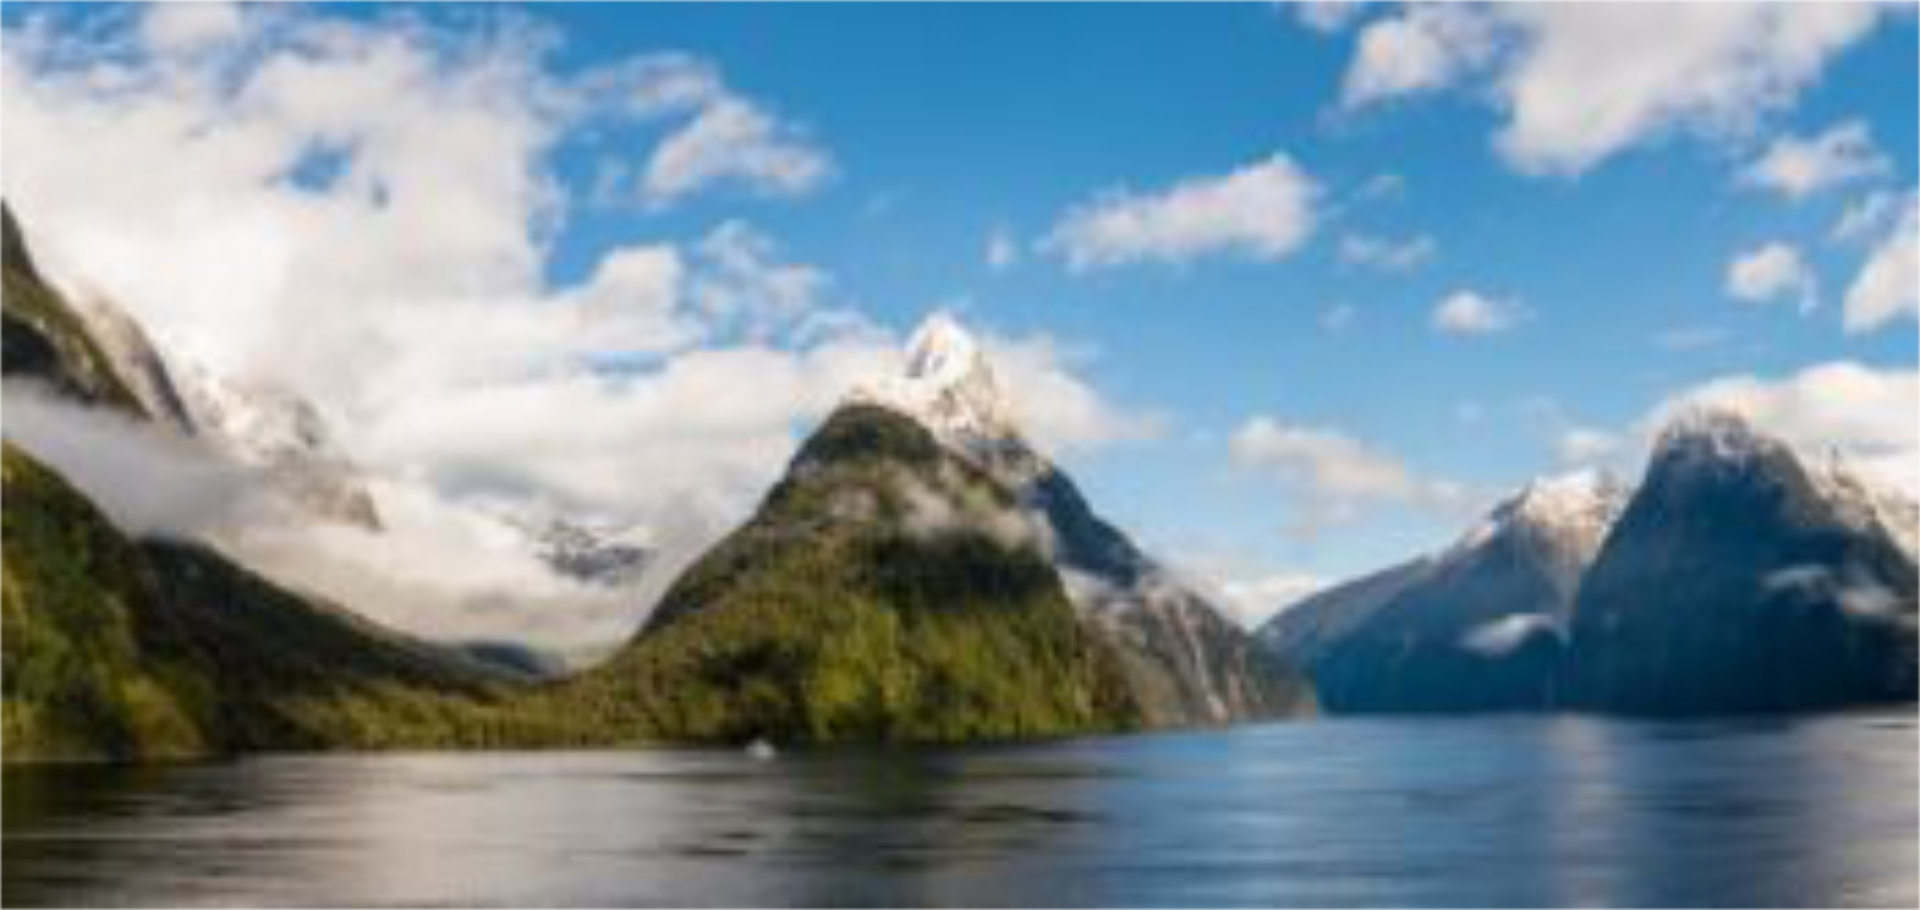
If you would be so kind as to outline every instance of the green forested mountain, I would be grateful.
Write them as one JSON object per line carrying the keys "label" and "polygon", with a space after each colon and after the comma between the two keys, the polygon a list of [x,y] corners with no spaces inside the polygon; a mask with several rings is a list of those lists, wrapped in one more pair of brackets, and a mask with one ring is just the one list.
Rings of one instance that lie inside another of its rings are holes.
{"label": "green forested mountain", "polygon": [[911,419],[879,407],[852,404],[839,410],[808,442],[753,519],[702,557],[670,590],[645,629],[612,661],[537,698],[598,718],[590,727],[677,739],[872,740],[954,740],[1049,735],[1129,727],[1140,713],[1111,645],[1078,619],[1059,578],[1003,487],[948,450]]}
{"label": "green forested mountain", "polygon": [[506,735],[496,713],[482,710],[508,694],[503,682],[447,653],[381,630],[351,615],[285,591],[200,545],[130,539],[60,477],[9,443],[4,451],[4,582],[4,741],[7,760],[167,757],[246,749],[482,743]]}

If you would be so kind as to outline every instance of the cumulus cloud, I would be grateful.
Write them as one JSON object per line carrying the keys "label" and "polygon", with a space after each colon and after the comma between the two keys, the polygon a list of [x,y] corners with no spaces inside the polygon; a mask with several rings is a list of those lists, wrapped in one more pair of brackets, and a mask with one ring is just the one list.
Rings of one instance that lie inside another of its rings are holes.
{"label": "cumulus cloud", "polygon": [[1224,175],[1190,178],[1159,192],[1138,193],[1122,188],[1107,191],[1067,212],[1041,246],[1064,258],[1071,270],[1082,271],[1143,262],[1184,263],[1209,255],[1233,255],[1256,260],[1274,260],[1289,254],[1305,240],[1315,224],[1314,201],[1319,192],[1316,182],[1282,152]]}
{"label": "cumulus cloud", "polygon": [[1349,108],[1441,88],[1486,65],[1496,51],[1497,21],[1478,10],[1454,5],[1413,4],[1394,16],[1377,20],[1362,31],[1356,42],[1353,61],[1344,78],[1341,102]]}
{"label": "cumulus cloud", "polygon": [[982,340],[995,370],[1003,381],[1003,388],[1016,390],[1011,403],[1021,430],[1047,452],[1081,451],[1119,443],[1159,438],[1165,430],[1165,419],[1155,412],[1125,408],[1110,401],[1073,370],[1089,357],[1085,352],[1064,351],[1050,336],[1038,335],[1015,338],[990,334]]}
{"label": "cumulus cloud", "polygon": [[1393,238],[1355,232],[1343,235],[1338,247],[1338,257],[1343,264],[1392,272],[1408,271],[1428,262],[1437,251],[1437,244],[1430,235],[1421,234],[1397,240]]}
{"label": "cumulus cloud", "polygon": [[731,180],[763,194],[796,195],[818,186],[831,172],[830,157],[809,142],[801,132],[738,96],[727,95],[707,100],[692,121],[663,141],[648,160],[642,179],[643,192],[649,201],[660,206],[710,185]]}
{"label": "cumulus cloud", "polygon": [[[157,22],[171,7],[73,23],[70,11],[32,11],[7,32],[0,91],[7,112],[5,193],[25,224],[44,270],[79,295],[99,294],[119,303],[168,348],[215,371],[298,392],[333,419],[341,448],[366,470],[388,524],[443,535],[435,550],[390,537],[386,546],[444,569],[490,561],[489,537],[460,518],[477,501],[510,500],[645,528],[683,558],[741,518],[780,470],[798,440],[854,383],[898,361],[894,334],[836,300],[830,274],[787,256],[776,241],[745,222],[727,221],[690,237],[636,236],[590,254],[578,278],[553,279],[550,256],[573,194],[556,161],[600,131],[698,119],[734,95],[713,66],[683,55],[653,54],[587,72],[560,71],[548,56],[556,36],[524,14],[489,14],[455,28],[401,14],[343,17],[320,10],[240,7],[218,29]],[[468,620],[487,632],[552,625],[552,634],[574,640],[636,623],[645,599],[628,596],[623,623],[595,608],[541,612],[573,594],[528,571],[521,588],[448,590],[345,530],[309,549],[338,559],[304,568],[283,528],[228,538],[342,601],[411,630],[445,635]],[[1133,428],[1042,339],[1016,338],[1017,369],[1042,378],[1020,389],[1021,405],[1069,445],[1096,445]],[[668,180],[669,196],[745,177],[734,165],[700,165],[697,179]]]}
{"label": "cumulus cloud", "polygon": [[1487,296],[1473,290],[1460,290],[1442,299],[1433,310],[1430,321],[1434,330],[1445,334],[1469,336],[1497,334],[1511,329],[1520,319],[1522,312],[1517,304]]}
{"label": "cumulus cloud", "polygon": [[1739,179],[1743,184],[1773,191],[1788,199],[1799,200],[1826,189],[1887,173],[1890,164],[1874,145],[1869,126],[1856,118],[1836,125],[1816,136],[1785,135],[1777,138],[1761,156],[1741,172]]}
{"label": "cumulus cloud", "polygon": [[1737,256],[1727,266],[1724,281],[1725,292],[1734,298],[1751,303],[1763,303],[1792,299],[1803,314],[1814,309],[1818,301],[1818,283],[1815,275],[1796,247],[1781,241],[1772,241]]}
{"label": "cumulus cloud", "polygon": [[1291,524],[1294,531],[1307,536],[1328,525],[1355,519],[1364,506],[1393,505],[1446,510],[1459,506],[1466,494],[1457,483],[1420,476],[1399,458],[1335,429],[1290,424],[1268,416],[1258,416],[1241,425],[1230,441],[1230,454],[1236,468],[1275,479],[1295,495],[1303,510]]}
{"label": "cumulus cloud", "polygon": [[1734,410],[1812,454],[1835,449],[1847,455],[1870,476],[1897,489],[1920,494],[1920,427],[1912,416],[1920,410],[1920,372],[1910,369],[1876,368],[1847,360],[1815,365],[1779,379],[1745,375],[1723,377],[1678,392],[1656,406],[1637,428],[1641,439],[1647,439],[1674,416],[1691,407],[1705,405]]}
{"label": "cumulus cloud", "polygon": [[1332,34],[1340,32],[1359,19],[1367,11],[1364,3],[1345,0],[1312,0],[1291,5],[1300,23],[1309,29],[1322,34]]}
{"label": "cumulus cloud", "polygon": [[1869,331],[1903,318],[1920,318],[1920,193],[1909,193],[1904,212],[1898,221],[1870,254],[1849,286],[1844,303],[1844,324],[1847,331],[1855,333]]}
{"label": "cumulus cloud", "polygon": [[[1786,5],[1749,3],[1675,4],[1653,9],[1630,4],[1570,3],[1481,7],[1412,5],[1393,16],[1373,20],[1360,34],[1341,97],[1348,108],[1477,80],[1483,96],[1505,117],[1493,140],[1500,154],[1517,169],[1530,174],[1577,175],[1619,151],[1678,132],[1717,137],[1750,135],[1765,116],[1791,104],[1837,54],[1869,31],[1880,11],[1867,4]],[[1633,47],[1631,60],[1622,60],[1618,50]]]}

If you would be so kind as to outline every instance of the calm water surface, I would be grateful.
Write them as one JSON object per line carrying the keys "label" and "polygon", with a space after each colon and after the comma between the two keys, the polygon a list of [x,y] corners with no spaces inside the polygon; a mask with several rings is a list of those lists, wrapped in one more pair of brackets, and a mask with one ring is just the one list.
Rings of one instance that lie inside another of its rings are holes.
{"label": "calm water surface", "polygon": [[1317,721],[1205,732],[962,749],[793,751],[768,762],[730,751],[287,756],[158,768],[9,769],[4,780],[4,903],[22,904],[1020,905],[1917,905],[1920,835],[1915,715],[1894,713],[1757,721],[1651,723],[1572,718]]}

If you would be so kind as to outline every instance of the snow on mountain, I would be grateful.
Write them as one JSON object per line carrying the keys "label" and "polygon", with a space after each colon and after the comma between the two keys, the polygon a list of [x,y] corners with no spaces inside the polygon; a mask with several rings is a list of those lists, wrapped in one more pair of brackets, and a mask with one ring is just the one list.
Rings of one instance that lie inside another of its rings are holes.
{"label": "snow on mountain", "polygon": [[1803,452],[1789,442],[1765,431],[1739,412],[1728,408],[1702,405],[1684,411],[1668,422],[1656,442],[1652,460],[1688,459],[1723,470],[1755,463],[1769,455],[1789,454],[1804,468],[1807,478],[1838,519],[1854,530],[1869,531],[1876,528],[1885,534],[1910,558],[1920,557],[1920,506],[1904,491],[1866,475],[1852,458],[1835,447],[1816,452]]}
{"label": "snow on mountain", "polygon": [[1015,494],[1028,518],[1045,524],[1047,547],[1075,607],[1126,649],[1135,672],[1151,679],[1142,689],[1155,694],[1146,712],[1155,723],[1214,723],[1291,711],[1300,688],[1290,669],[1260,653],[1249,636],[1194,589],[1097,514],[1068,477],[1026,442],[1018,427],[1012,395],[1018,392],[1004,386],[977,340],[950,315],[939,311],[928,318],[910,337],[901,374],[855,388],[847,403],[876,405],[907,416],[929,431],[944,447],[982,469]]}
{"label": "snow on mountain", "polygon": [[947,446],[979,464],[993,464],[1009,447],[1019,443],[1013,407],[986,355],[974,337],[949,314],[939,311],[927,318],[909,339],[903,373],[855,388],[848,400],[884,406],[914,418]]}
{"label": "snow on mountain", "polygon": [[139,324],[110,300],[96,296],[82,301],[77,310],[87,329],[144,410],[156,420],[178,433],[190,435],[194,432],[193,424],[165,359]]}
{"label": "snow on mountain", "polygon": [[182,358],[173,374],[194,430],[236,461],[262,470],[293,500],[319,517],[372,529],[380,527],[378,510],[359,469],[335,443],[330,428],[316,407],[293,391],[262,381],[217,374],[198,363]]}
{"label": "snow on mountain", "polygon": [[1544,559],[1568,595],[1583,571],[1597,553],[1608,532],[1623,511],[1632,491],[1608,473],[1593,468],[1532,480],[1516,494],[1497,505],[1438,558],[1442,564],[1467,560],[1503,533],[1524,535],[1533,545],[1530,549]]}

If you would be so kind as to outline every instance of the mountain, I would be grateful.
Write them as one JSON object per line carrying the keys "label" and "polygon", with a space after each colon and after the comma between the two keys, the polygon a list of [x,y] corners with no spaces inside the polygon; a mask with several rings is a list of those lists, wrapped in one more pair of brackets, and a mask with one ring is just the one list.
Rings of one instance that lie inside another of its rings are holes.
{"label": "mountain", "polygon": [[372,496],[349,459],[338,449],[324,420],[309,402],[284,389],[222,377],[183,359],[166,355],[135,320],[108,300],[97,298],[76,306],[44,278],[10,208],[0,204],[0,221],[4,221],[4,375],[38,379],[69,400],[113,408],[182,435],[200,438],[239,462],[262,470],[291,499],[321,518],[378,529],[380,520]]}
{"label": "mountain", "polygon": [[272,383],[216,373],[195,362],[184,360],[175,375],[193,432],[239,463],[261,470],[274,486],[315,518],[379,531],[381,524],[378,508],[357,465],[339,448],[329,424],[311,402],[290,390]]}
{"label": "mountain", "polygon": [[41,275],[11,208],[0,202],[0,247],[0,271],[4,278],[4,308],[0,308],[0,369],[6,377],[37,379],[72,400],[146,417],[147,413],[64,295]]}
{"label": "mountain", "polygon": [[1588,573],[1575,604],[1567,683],[1572,701],[1584,708],[1632,713],[1677,714],[1768,711],[1910,701],[1916,699],[1916,564],[1912,547],[1914,511],[1894,494],[1874,489],[1837,459],[1811,460],[1729,411],[1697,410],[1675,419],[1658,438],[1642,483]]}
{"label": "mountain", "polygon": [[1309,688],[1289,667],[1262,652],[1247,633],[1212,606],[1188,584],[1145,553],[1122,532],[1096,514],[1069,477],[1031,447],[1017,429],[1013,406],[983,350],[966,330],[945,313],[936,313],[913,335],[903,374],[855,390],[852,398],[906,415],[928,430],[949,449],[999,482],[1047,533],[1047,549],[1076,607],[1117,646],[1150,725],[1218,724],[1294,713],[1311,707]]}
{"label": "mountain", "polygon": [[672,586],[637,637],[610,661],[561,686],[553,701],[599,731],[666,738],[739,741],[960,740],[1040,736],[1125,728],[1140,720],[1115,653],[1080,620],[1014,496],[985,472],[945,447],[918,422],[888,409],[853,402],[840,408],[808,440],[752,518],[695,562]]}
{"label": "mountain", "polygon": [[1309,667],[1323,703],[1333,711],[1450,711],[1540,709],[1555,705],[1569,616],[1584,573],[1626,501],[1626,491],[1600,473],[1582,472],[1535,482],[1499,505],[1447,550],[1332,589],[1280,613],[1261,630],[1262,641],[1278,653]]}
{"label": "mountain", "polygon": [[344,611],[285,590],[197,544],[131,540],[60,476],[8,442],[3,464],[4,579],[0,647],[4,647],[4,742],[7,761],[178,757],[254,749],[476,744],[507,736],[488,710],[512,691],[500,676],[454,654],[380,629]]}

